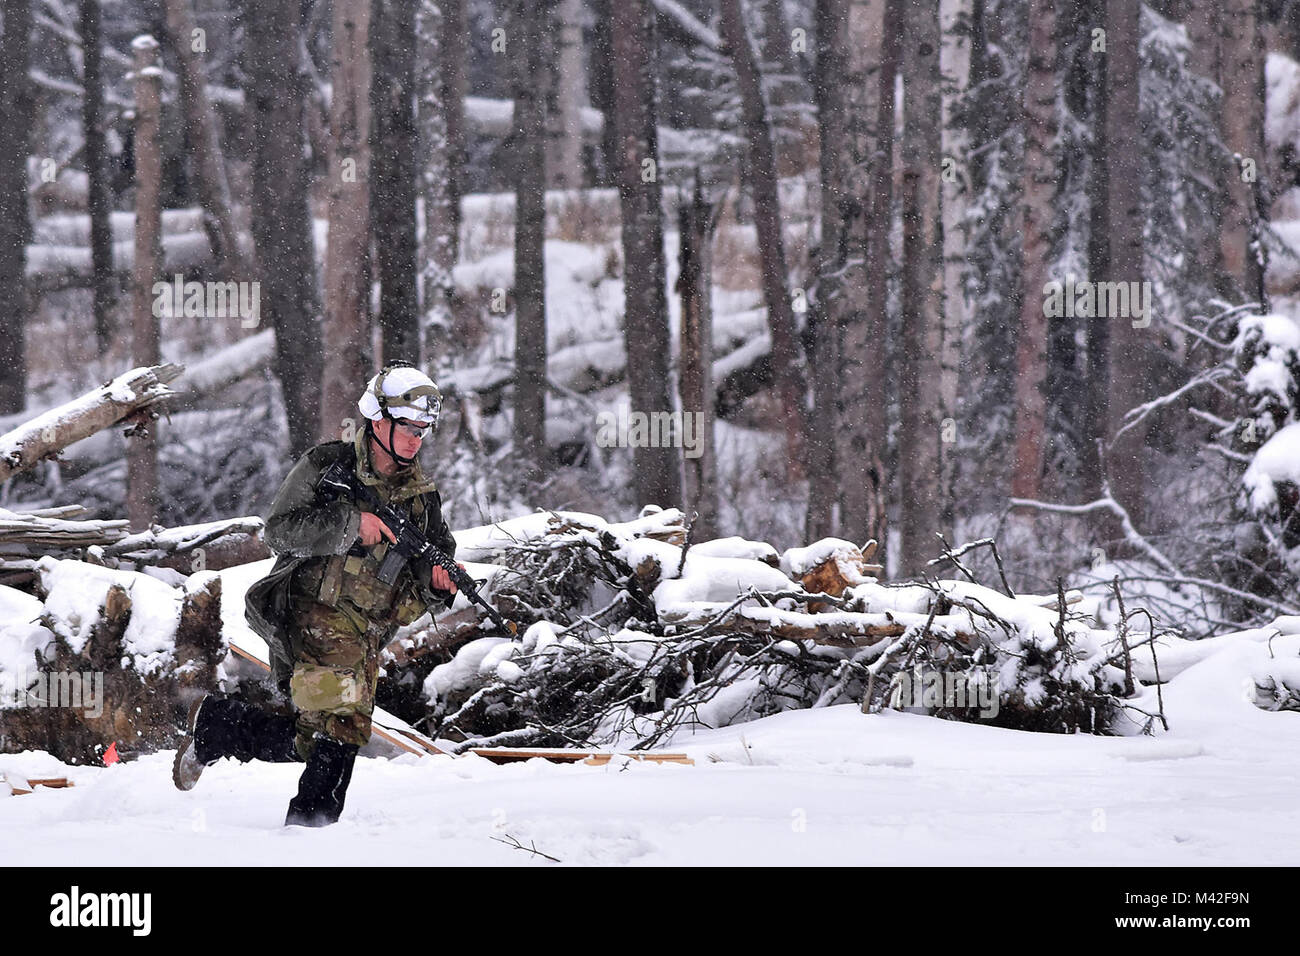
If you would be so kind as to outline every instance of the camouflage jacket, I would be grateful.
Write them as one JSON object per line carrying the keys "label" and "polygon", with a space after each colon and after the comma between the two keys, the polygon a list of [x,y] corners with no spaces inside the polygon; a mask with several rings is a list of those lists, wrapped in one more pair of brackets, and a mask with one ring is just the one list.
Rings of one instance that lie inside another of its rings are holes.
{"label": "camouflage jacket", "polygon": [[[364,428],[353,442],[331,441],[313,447],[298,461],[283,482],[265,519],[264,540],[277,557],[269,574],[252,585],[246,593],[245,617],[252,629],[267,641],[273,682],[283,688],[292,673],[294,661],[288,635],[289,618],[292,613],[291,588],[297,571],[318,566],[324,571],[332,557],[336,566],[353,556],[371,551],[381,557],[387,541],[369,550],[358,544],[363,505],[352,499],[326,500],[315,490],[321,472],[335,461],[347,461],[360,481],[374,488],[381,498],[410,512],[429,540],[454,558],[456,543],[441,514],[441,500],[434,482],[423,475],[418,463],[387,478],[373,471]],[[451,605],[452,594],[431,588],[432,562],[420,561],[409,564],[401,573],[389,615],[393,627],[412,623],[426,608],[435,612]]]}

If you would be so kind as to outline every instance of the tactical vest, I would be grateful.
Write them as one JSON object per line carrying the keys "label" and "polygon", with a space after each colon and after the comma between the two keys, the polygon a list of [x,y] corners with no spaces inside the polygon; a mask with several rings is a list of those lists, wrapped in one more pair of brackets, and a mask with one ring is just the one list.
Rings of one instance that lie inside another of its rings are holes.
{"label": "tactical vest", "polygon": [[[293,590],[297,596],[310,596],[319,603],[337,608],[343,600],[371,620],[387,617],[402,586],[408,582],[413,570],[409,565],[403,569],[393,586],[386,585],[376,575],[390,545],[386,538],[377,545],[368,548],[357,540],[347,553],[308,561],[294,573]],[[423,527],[424,503],[419,495],[401,501],[414,520]],[[383,484],[374,486],[386,504],[389,500],[391,489]]]}

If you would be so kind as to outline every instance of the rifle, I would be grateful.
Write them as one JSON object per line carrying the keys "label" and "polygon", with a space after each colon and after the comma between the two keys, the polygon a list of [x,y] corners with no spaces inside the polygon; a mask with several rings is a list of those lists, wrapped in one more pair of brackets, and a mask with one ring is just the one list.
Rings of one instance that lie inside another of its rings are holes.
{"label": "rifle", "polygon": [[335,462],[322,471],[316,490],[329,499],[351,496],[359,497],[393,533],[396,540],[390,543],[376,576],[387,585],[393,586],[403,567],[412,560],[427,559],[447,572],[451,580],[468,599],[484,609],[496,626],[513,637],[517,634],[517,625],[507,620],[483,598],[478,589],[476,581],[442,550],[426,539],[407,512],[393,505],[382,503],[372,488],[355,483],[352,469],[342,462]]}

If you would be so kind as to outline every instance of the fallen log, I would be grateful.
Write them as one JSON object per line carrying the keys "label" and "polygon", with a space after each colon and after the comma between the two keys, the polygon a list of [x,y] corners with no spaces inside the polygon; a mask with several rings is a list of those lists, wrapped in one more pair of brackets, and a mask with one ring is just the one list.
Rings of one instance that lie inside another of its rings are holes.
{"label": "fallen log", "polygon": [[101,430],[112,426],[173,394],[167,385],[181,374],[183,366],[168,363],[157,366],[135,368],[93,391],[44,413],[0,436],[0,483],[46,459],[56,456],[60,450]]}

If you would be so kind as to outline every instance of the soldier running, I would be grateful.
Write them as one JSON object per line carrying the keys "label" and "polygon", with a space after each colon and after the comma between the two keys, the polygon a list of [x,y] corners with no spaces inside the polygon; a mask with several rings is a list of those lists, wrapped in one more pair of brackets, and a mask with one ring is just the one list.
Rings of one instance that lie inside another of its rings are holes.
{"label": "soldier running", "polygon": [[270,573],[247,590],[245,615],[252,628],[267,640],[273,682],[281,695],[292,701],[294,714],[274,714],[237,699],[206,695],[192,706],[187,719],[189,734],[181,743],[173,765],[173,781],[180,790],[192,790],[204,768],[222,757],[306,763],[284,825],[326,826],[339,820],[356,753],[370,738],[380,654],[397,628],[411,623],[427,610],[450,606],[457,588],[446,571],[427,560],[410,561],[390,588],[375,576],[394,533],[354,495],[335,499],[320,495],[317,486],[321,472],[336,462],[347,462],[357,481],[371,488],[383,503],[404,507],[429,541],[454,558],[456,543],[444,520],[435,483],[424,476],[416,459],[422,441],[437,425],[442,397],[432,380],[406,362],[390,364],[370,381],[357,406],[367,422],[353,442],[329,441],[312,448],[294,466],[279,489],[265,524],[265,541],[278,557]]}

